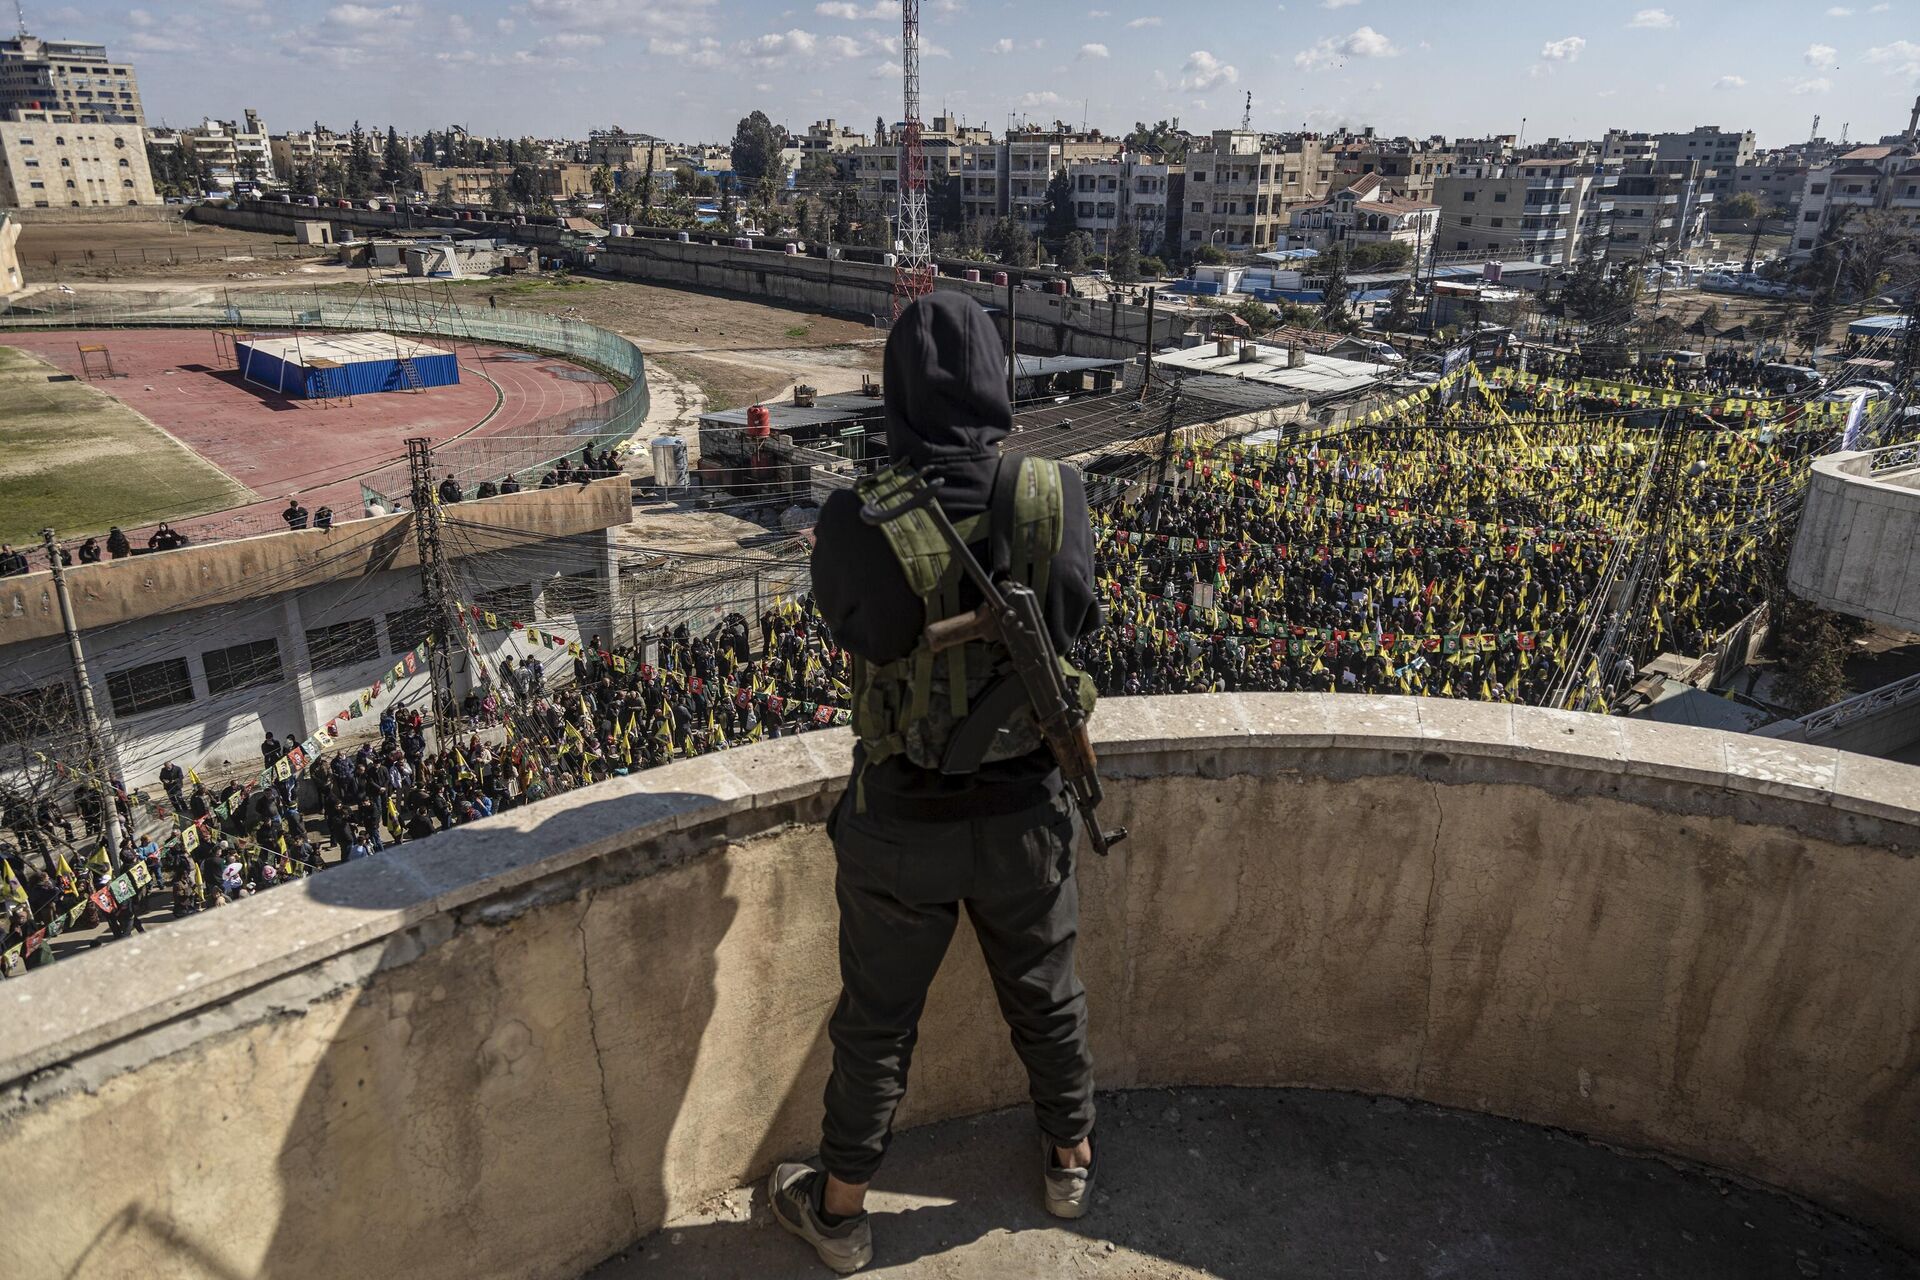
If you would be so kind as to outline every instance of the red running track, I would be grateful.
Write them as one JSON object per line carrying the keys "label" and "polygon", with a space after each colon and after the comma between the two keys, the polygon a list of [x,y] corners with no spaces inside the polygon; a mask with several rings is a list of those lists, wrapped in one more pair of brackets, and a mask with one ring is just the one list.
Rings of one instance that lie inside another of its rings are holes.
{"label": "red running track", "polygon": [[[460,383],[453,386],[361,396],[330,405],[286,396],[243,381],[230,363],[216,358],[215,335],[208,329],[5,332],[0,343],[27,351],[78,377],[81,344],[107,346],[118,377],[91,384],[137,411],[258,496],[249,506],[175,522],[175,527],[203,539],[278,530],[287,495],[295,492],[310,510],[329,504],[342,521],[362,514],[358,476],[405,455],[405,439],[423,434],[439,444],[460,435],[473,440],[511,434],[549,416],[583,409],[612,397],[613,386],[564,360],[498,347],[459,345]],[[130,513],[124,530],[139,543],[151,527],[152,513]],[[554,441],[552,452],[564,452],[566,442]]]}

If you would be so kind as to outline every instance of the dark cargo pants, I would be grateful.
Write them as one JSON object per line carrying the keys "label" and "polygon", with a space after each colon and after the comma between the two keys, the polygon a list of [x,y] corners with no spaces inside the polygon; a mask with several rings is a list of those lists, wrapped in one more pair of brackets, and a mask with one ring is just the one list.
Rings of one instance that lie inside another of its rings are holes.
{"label": "dark cargo pants", "polygon": [[844,988],[829,1024],[834,1063],[825,1094],[822,1160],[827,1171],[846,1183],[868,1183],[882,1161],[906,1082],[926,994],[948,948],[963,902],[980,945],[1015,1050],[1025,1066],[1040,1129],[1059,1146],[1072,1146],[1092,1131],[1094,1111],[1085,993],[1073,970],[1079,906],[1073,867],[1074,810],[1064,798],[1024,812],[956,821],[918,821],[857,812],[845,796],[829,824],[837,855],[836,891],[840,913],[839,955]]}

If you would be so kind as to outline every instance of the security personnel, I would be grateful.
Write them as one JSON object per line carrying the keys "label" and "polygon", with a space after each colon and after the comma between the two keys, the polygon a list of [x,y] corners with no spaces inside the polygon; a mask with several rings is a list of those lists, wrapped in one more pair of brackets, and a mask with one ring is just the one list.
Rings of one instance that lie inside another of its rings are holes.
{"label": "security personnel", "polygon": [[[1041,1135],[1036,1144],[1046,1209],[1059,1217],[1079,1217],[1089,1205],[1093,1167],[1093,1087],[1084,991],[1073,969],[1079,905],[1073,863],[1075,812],[1004,653],[978,641],[935,655],[922,637],[928,623],[973,609],[980,601],[928,521],[908,518],[879,527],[862,521],[860,506],[905,479],[894,468],[829,498],[818,521],[811,573],[821,613],[835,640],[855,656],[853,779],[827,824],[836,849],[842,991],[829,1025],[834,1060],[826,1091],[820,1165],[781,1164],[769,1192],[777,1218],[838,1272],[850,1274],[872,1258],[864,1195],[887,1147],[926,996],[965,905],[1029,1080]],[[1097,624],[1090,524],[1079,473],[1047,460],[1002,456],[1012,422],[1002,345],[985,311],[963,294],[939,291],[910,305],[893,327],[885,355],[886,433],[892,462],[940,480],[939,502],[983,564],[1029,585],[1040,596],[1053,643],[1062,655]],[[1092,683],[1069,671],[1089,699]]]}

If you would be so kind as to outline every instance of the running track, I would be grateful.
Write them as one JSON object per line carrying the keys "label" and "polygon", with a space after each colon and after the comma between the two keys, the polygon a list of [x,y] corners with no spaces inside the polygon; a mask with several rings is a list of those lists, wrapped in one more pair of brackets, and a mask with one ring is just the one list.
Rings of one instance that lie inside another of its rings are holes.
{"label": "running track", "polygon": [[[211,330],[157,329],[0,333],[0,342],[33,353],[66,372],[80,374],[80,344],[106,345],[119,377],[92,383],[153,422],[258,496],[249,506],[175,522],[198,540],[280,529],[287,494],[296,493],[310,510],[329,504],[340,521],[362,513],[358,475],[405,455],[405,438],[426,435],[438,444],[468,432],[467,439],[509,435],[551,415],[579,410],[610,398],[614,389],[602,379],[581,380],[581,369],[562,360],[499,347],[460,345],[461,382],[457,386],[359,396],[331,406],[284,396],[242,381],[230,363],[217,360]],[[122,527],[139,544],[165,498],[156,494],[155,512],[130,513]],[[566,443],[555,440],[551,452],[562,452]]]}

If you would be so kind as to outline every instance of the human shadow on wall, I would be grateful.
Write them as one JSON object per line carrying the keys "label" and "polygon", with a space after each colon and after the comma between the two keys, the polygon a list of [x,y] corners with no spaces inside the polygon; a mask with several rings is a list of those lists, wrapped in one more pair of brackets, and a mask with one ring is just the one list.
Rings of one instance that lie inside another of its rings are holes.
{"label": "human shadow on wall", "polygon": [[[712,799],[684,792],[627,794],[562,810],[526,833],[476,823],[303,881],[304,892],[332,905],[370,911],[423,907],[466,865],[469,880],[538,862],[539,851],[604,844],[610,851],[571,870],[425,919],[380,943],[375,976],[353,984],[351,1000],[310,1004],[301,1016],[334,1021],[324,1048],[309,1060],[276,1064],[302,1083],[278,1156],[277,1181],[287,1194],[255,1275],[270,1278],[421,1274],[484,1276],[577,1275],[665,1221],[668,1148],[715,1001],[715,953],[737,913],[725,891],[725,822],[674,832],[629,851],[605,835]],[[509,1256],[468,1243],[498,1240],[502,1215],[513,1216],[525,1245]],[[660,911],[663,896],[685,909]],[[648,1019],[663,1004],[671,1017]]]}

